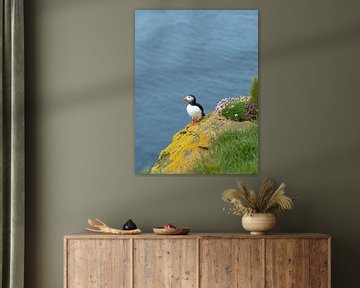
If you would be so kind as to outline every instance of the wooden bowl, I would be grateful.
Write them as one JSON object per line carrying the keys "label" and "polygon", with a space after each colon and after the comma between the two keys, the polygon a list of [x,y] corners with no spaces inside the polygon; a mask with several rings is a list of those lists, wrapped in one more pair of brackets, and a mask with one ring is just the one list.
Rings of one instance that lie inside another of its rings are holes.
{"label": "wooden bowl", "polygon": [[169,228],[158,227],[154,227],[153,230],[154,233],[158,235],[185,235],[189,233],[190,229],[189,227],[185,227]]}

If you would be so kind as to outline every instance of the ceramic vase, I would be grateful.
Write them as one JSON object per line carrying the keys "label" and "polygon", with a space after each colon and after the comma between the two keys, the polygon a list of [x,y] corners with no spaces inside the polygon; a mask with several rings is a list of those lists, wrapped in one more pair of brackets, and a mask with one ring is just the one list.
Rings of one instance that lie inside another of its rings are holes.
{"label": "ceramic vase", "polygon": [[248,215],[243,215],[242,220],[242,225],[245,230],[249,231],[251,235],[262,235],[275,228],[276,224],[276,218],[274,214],[272,213],[254,213],[256,214]]}

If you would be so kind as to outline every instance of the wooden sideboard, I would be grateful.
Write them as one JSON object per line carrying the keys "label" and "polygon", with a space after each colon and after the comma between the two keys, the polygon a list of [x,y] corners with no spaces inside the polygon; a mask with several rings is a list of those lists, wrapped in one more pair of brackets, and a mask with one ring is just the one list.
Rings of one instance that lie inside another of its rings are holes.
{"label": "wooden sideboard", "polygon": [[266,288],[327,288],[331,287],[330,237],[322,234],[274,234],[262,236],[252,236],[245,234],[208,234],[203,233],[183,236],[160,236],[153,234],[144,234],[133,236],[121,236],[90,234],[77,234],[64,236],[64,288],[171,288],[175,287],[188,288]]}

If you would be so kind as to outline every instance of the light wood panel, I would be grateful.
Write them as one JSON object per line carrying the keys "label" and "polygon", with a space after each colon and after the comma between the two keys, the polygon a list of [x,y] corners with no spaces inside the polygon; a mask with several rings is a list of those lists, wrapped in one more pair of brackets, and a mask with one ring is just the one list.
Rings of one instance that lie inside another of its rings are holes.
{"label": "light wood panel", "polygon": [[263,256],[263,240],[259,239],[205,239],[201,241],[200,250],[200,287],[225,288],[261,288],[264,284],[263,271],[264,267]]}
{"label": "light wood panel", "polygon": [[191,233],[187,235],[157,235],[153,233],[143,233],[135,236],[133,235],[115,235],[87,232],[82,233],[66,235],[64,239],[157,239],[169,239],[169,237],[172,239],[329,239],[328,235],[316,233],[303,233],[299,234],[297,233],[277,234],[255,235],[251,235],[248,233]]}
{"label": "light wood panel", "polygon": [[196,288],[198,279],[197,262],[198,257],[197,252],[197,247],[198,241],[191,239],[160,239],[134,240],[134,271],[137,271],[134,275],[134,287],[137,288],[185,288]]}
{"label": "light wood panel", "polygon": [[330,275],[330,245],[330,241],[323,239],[315,239],[310,241],[310,288],[324,288],[331,287],[327,284],[331,282]]}
{"label": "light wood panel", "polygon": [[282,239],[277,240],[271,239],[267,239],[266,242],[266,288],[285,288],[289,287],[294,288],[300,288],[309,287],[309,277],[310,261],[309,240],[303,239],[290,239],[286,240]]}
{"label": "light wood panel", "polygon": [[64,287],[69,288],[131,288],[132,267],[131,264],[131,240],[74,240],[68,239],[66,245],[67,247],[65,256],[67,264]]}

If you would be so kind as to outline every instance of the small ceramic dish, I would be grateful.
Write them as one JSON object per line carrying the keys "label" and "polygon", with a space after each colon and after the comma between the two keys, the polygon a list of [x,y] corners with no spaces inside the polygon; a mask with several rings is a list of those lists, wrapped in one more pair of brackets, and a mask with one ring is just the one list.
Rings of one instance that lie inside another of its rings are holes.
{"label": "small ceramic dish", "polygon": [[158,235],[185,235],[189,233],[190,229],[189,227],[185,227],[169,228],[158,227],[154,227],[153,230],[154,233]]}

